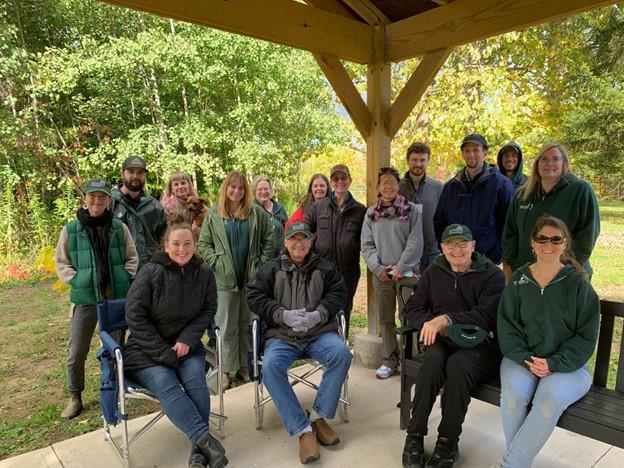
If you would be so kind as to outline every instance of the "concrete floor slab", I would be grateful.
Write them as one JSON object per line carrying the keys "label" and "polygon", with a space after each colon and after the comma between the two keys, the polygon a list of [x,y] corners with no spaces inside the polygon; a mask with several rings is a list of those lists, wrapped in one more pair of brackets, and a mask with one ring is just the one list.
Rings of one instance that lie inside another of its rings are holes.
{"label": "concrete floor slab", "polygon": [[51,446],[45,448],[26,453],[0,462],[0,466],[3,468],[18,468],[31,467],[54,468],[64,468]]}
{"label": "concrete floor slab", "polygon": [[[342,443],[332,448],[321,448],[321,459],[315,466],[350,468],[400,467],[405,434],[398,427],[399,411],[396,407],[399,397],[399,377],[393,377],[384,381],[374,378],[374,370],[353,365],[350,375],[350,391],[353,404],[350,410],[350,423],[344,423],[338,417],[332,424],[341,436]],[[255,431],[253,405],[253,386],[247,385],[230,390],[226,394],[226,413],[229,419],[225,427],[226,436],[223,442],[233,468],[281,468],[299,466],[297,439],[288,438],[272,403],[266,405],[263,428],[259,431]],[[101,430],[58,443],[52,447],[0,462],[0,468],[63,466],[65,468],[115,468],[121,465],[112,447],[106,443]],[[500,460],[505,448],[498,407],[474,400],[470,406],[460,444],[461,455],[456,468],[487,468]],[[533,468],[613,468],[622,466],[624,451],[557,428],[536,460]],[[131,446],[131,460],[135,468],[186,467],[191,443],[165,417]],[[430,420],[430,433],[426,440],[426,449],[432,450],[440,417],[439,403],[435,404]],[[314,397],[314,391],[298,385],[297,393],[304,407],[311,407]],[[58,457],[56,466],[46,461],[53,453]],[[148,417],[130,421],[131,427],[136,427]]]}

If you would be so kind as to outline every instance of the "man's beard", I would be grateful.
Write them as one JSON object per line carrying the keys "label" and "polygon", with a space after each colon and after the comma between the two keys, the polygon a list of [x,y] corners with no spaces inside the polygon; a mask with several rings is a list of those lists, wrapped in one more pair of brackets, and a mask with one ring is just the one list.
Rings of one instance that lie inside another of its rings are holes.
{"label": "man's beard", "polygon": [[415,168],[417,169],[411,170],[409,171],[412,176],[414,176],[419,177],[424,175],[425,173],[425,169],[419,168]]}
{"label": "man's beard", "polygon": [[140,181],[133,181],[123,180],[123,184],[129,192],[130,191],[135,192],[139,192],[143,190],[145,183]]}

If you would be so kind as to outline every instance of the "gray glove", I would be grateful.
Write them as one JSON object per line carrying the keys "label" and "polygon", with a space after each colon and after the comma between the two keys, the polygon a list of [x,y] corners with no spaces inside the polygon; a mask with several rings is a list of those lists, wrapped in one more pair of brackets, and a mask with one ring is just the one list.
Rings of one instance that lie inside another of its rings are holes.
{"label": "gray glove", "polygon": [[282,322],[291,328],[295,331],[306,331],[301,329],[303,324],[303,320],[300,313],[305,313],[305,309],[297,309],[291,310],[285,309],[282,313]]}
{"label": "gray glove", "polygon": [[307,312],[304,308],[303,311],[298,313],[301,320],[298,326],[299,329],[292,328],[296,331],[301,331],[306,332],[321,322],[321,313],[317,310]]}

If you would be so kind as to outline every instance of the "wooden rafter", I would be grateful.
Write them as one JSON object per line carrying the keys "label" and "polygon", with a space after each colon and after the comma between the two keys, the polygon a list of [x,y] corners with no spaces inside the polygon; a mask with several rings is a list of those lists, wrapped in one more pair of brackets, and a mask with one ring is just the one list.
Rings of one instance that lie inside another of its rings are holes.
{"label": "wooden rafter", "polygon": [[307,4],[326,11],[337,14],[341,15],[350,19],[357,19],[344,5],[337,0],[304,0]]}
{"label": "wooden rafter", "polygon": [[370,59],[372,31],[370,26],[344,16],[290,0],[145,0],[104,0],[109,3],[143,11],[174,19],[200,24],[219,29],[318,53],[333,55],[359,63],[368,63]]}
{"label": "wooden rafter", "polygon": [[453,49],[448,48],[426,54],[422,59],[418,66],[393,103],[388,113],[388,122],[387,127],[390,138],[393,138],[433,80],[438,71],[442,66]]}
{"label": "wooden rafter", "polygon": [[336,56],[318,54],[314,54],[316,61],[349,114],[356,127],[364,139],[369,137],[371,129],[371,115],[366,105],[341,62]]}
{"label": "wooden rafter", "polygon": [[550,21],[600,7],[616,3],[614,0],[457,0],[448,4],[391,24],[387,26],[387,50],[389,61],[399,61],[429,52],[470,42],[511,31]]}
{"label": "wooden rafter", "polygon": [[347,5],[370,25],[388,24],[392,21],[369,0],[343,0],[346,5]]}

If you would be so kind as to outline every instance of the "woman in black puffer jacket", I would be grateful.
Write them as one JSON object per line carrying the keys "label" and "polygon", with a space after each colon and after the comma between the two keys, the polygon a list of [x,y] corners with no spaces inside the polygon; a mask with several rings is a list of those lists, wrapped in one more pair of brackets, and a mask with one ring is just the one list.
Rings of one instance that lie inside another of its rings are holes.
{"label": "woman in black puffer jacket", "polygon": [[164,237],[165,251],[156,254],[140,271],[127,296],[126,315],[130,336],[124,351],[125,367],[130,376],[155,394],[168,418],[194,442],[189,466],[195,468],[208,465],[212,468],[226,466],[228,462],[223,447],[209,432],[210,398],[205,378],[205,353],[201,339],[205,331],[213,322],[217,306],[217,294],[215,278],[211,268],[195,255],[196,246],[190,224],[177,224],[169,227]]}

